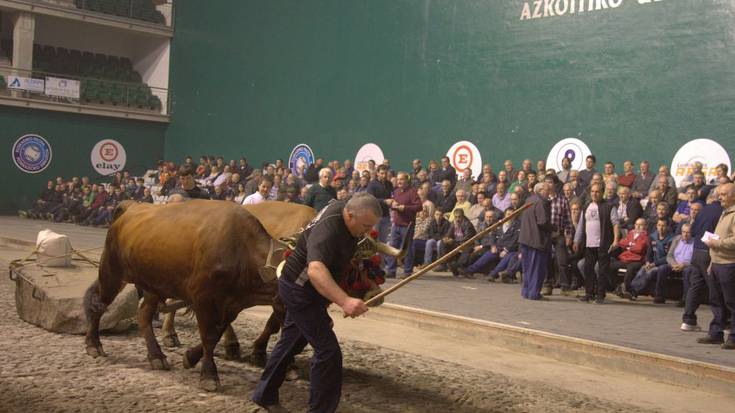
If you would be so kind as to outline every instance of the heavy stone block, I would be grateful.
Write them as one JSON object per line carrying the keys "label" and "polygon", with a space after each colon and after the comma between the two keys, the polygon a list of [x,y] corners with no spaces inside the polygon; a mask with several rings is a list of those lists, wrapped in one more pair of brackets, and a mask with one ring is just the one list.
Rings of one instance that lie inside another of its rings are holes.
{"label": "heavy stone block", "polygon": [[[98,278],[98,269],[92,265],[77,260],[71,267],[43,267],[32,263],[17,269],[11,269],[11,277],[15,278],[16,284],[15,298],[17,311],[21,319],[25,321],[53,332],[72,334],[84,334],[88,328],[83,306],[83,298],[87,288]],[[116,298],[102,317],[100,326],[101,330],[116,332],[124,331],[131,326],[136,316],[139,301],[136,290],[133,285],[127,285]]]}

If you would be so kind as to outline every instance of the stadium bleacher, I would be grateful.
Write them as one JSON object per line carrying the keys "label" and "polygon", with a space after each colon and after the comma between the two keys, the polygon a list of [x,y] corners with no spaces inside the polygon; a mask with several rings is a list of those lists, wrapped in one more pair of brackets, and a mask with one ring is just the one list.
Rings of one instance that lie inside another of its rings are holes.
{"label": "stadium bleacher", "polygon": [[64,75],[82,78],[81,89],[81,98],[84,102],[91,103],[108,104],[116,106],[123,105],[142,109],[161,110],[161,101],[159,97],[153,94],[150,87],[143,83],[140,73],[134,70],[130,59],[125,57],[111,56],[103,54],[38,44],[34,44],[33,51],[33,77],[43,78],[48,74]]}
{"label": "stadium bleacher", "polygon": [[153,0],[75,0],[75,4],[77,8],[95,12],[136,19],[158,24],[165,24],[165,18],[161,12],[156,9]]}

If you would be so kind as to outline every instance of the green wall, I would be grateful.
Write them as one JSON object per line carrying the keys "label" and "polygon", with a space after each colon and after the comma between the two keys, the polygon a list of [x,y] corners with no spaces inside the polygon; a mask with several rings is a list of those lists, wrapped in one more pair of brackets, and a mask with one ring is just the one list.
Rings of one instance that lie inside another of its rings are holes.
{"label": "green wall", "polygon": [[[46,182],[58,176],[69,178],[73,176],[89,176],[92,182],[109,182],[110,178],[104,178],[93,169],[90,158],[91,149],[98,141],[108,138],[116,140],[124,146],[127,156],[126,168],[135,174],[141,174],[163,156],[163,136],[166,125],[148,122],[80,115],[29,109],[19,109],[0,106],[0,141],[4,150],[5,161],[0,164],[0,172],[4,187],[0,194],[0,213],[15,213],[19,209],[28,207],[46,186]],[[26,174],[14,165],[11,155],[13,145],[18,138],[29,133],[41,135],[51,144],[53,156],[50,165],[42,172],[35,174]]]}
{"label": "green wall", "polygon": [[179,161],[184,155],[223,154],[233,157],[245,155],[255,162],[288,156],[295,143],[308,142],[320,157],[345,159],[352,156],[364,142],[377,142],[395,165],[407,165],[412,157],[436,158],[460,137],[476,142],[485,160],[497,164],[504,159],[545,158],[552,145],[562,137],[580,137],[604,160],[649,159],[655,163],[669,163],[680,145],[698,136],[714,138],[729,151],[735,149],[733,125],[735,106],[735,3],[729,0],[665,0],[650,2],[643,0],[592,0],[609,8],[520,21],[523,3],[529,3],[531,14],[535,3],[518,0],[249,0],[245,1],[178,2],[172,65],[173,121],[166,132],[165,156]]}

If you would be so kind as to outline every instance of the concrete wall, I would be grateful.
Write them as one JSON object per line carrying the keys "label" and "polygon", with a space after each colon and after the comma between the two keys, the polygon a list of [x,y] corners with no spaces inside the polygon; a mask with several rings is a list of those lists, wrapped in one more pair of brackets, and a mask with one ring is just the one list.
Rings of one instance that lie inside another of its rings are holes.
{"label": "concrete wall", "polygon": [[731,151],[735,148],[733,125],[735,106],[735,3],[728,0],[689,1],[677,0],[563,0],[547,2],[514,0],[325,0],[302,2],[271,0],[239,2],[178,2],[172,65],[174,119],[166,133],[166,158],[179,159],[188,154],[219,153],[234,157],[246,155],[255,162],[288,156],[293,145],[306,141],[320,156],[343,159],[352,156],[364,142],[377,142],[395,165],[405,166],[415,155],[424,159],[440,157],[460,137],[477,143],[485,160],[497,164],[506,158],[545,158],[554,143],[565,137],[581,137],[602,160],[649,159],[655,163],[669,163],[679,146],[693,138],[710,137]]}

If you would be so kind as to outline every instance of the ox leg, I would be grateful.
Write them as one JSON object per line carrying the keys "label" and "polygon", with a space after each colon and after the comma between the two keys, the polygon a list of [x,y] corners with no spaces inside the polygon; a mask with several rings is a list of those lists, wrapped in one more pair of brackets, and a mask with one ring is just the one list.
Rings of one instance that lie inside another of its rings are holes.
{"label": "ox leg", "polygon": [[109,254],[103,254],[103,257],[99,272],[99,277],[88,289],[85,294],[83,303],[85,313],[88,323],[88,330],[85,338],[86,350],[87,354],[95,358],[101,356],[106,356],[99,337],[99,326],[101,317],[122,288],[123,284],[121,277],[117,273],[110,270]]}
{"label": "ox leg", "polygon": [[196,314],[200,333],[202,352],[202,363],[200,375],[200,387],[206,391],[217,391],[220,387],[220,383],[215,362],[213,357],[215,348],[225,330],[234,317],[226,320],[221,320],[217,315],[217,306],[211,303],[196,307]]}
{"label": "ox leg", "polygon": [[190,348],[186,351],[183,358],[183,362],[184,368],[189,369],[194,367],[199,362],[203,355],[203,348],[202,344],[198,344],[198,345]]}
{"label": "ox leg", "polygon": [[157,341],[153,330],[152,323],[153,317],[158,308],[159,297],[150,293],[145,292],[143,302],[138,312],[138,320],[141,334],[145,340],[147,349],[149,362],[153,370],[169,370],[170,366]]}
{"label": "ox leg", "polygon": [[227,360],[235,360],[239,361],[241,358],[241,354],[239,341],[237,337],[231,324],[229,324],[225,330],[223,337],[223,345],[225,349],[225,354],[224,358]]}
{"label": "ox leg", "polygon": [[165,314],[165,317],[162,326],[163,339],[163,343],[165,347],[170,348],[180,347],[181,344],[178,337],[174,327],[175,315],[175,310]]}
{"label": "ox leg", "polygon": [[253,343],[253,349],[251,357],[252,363],[260,367],[265,367],[267,360],[267,347],[270,337],[278,332],[281,328],[282,320],[280,316],[274,311],[269,318],[263,330]]}

